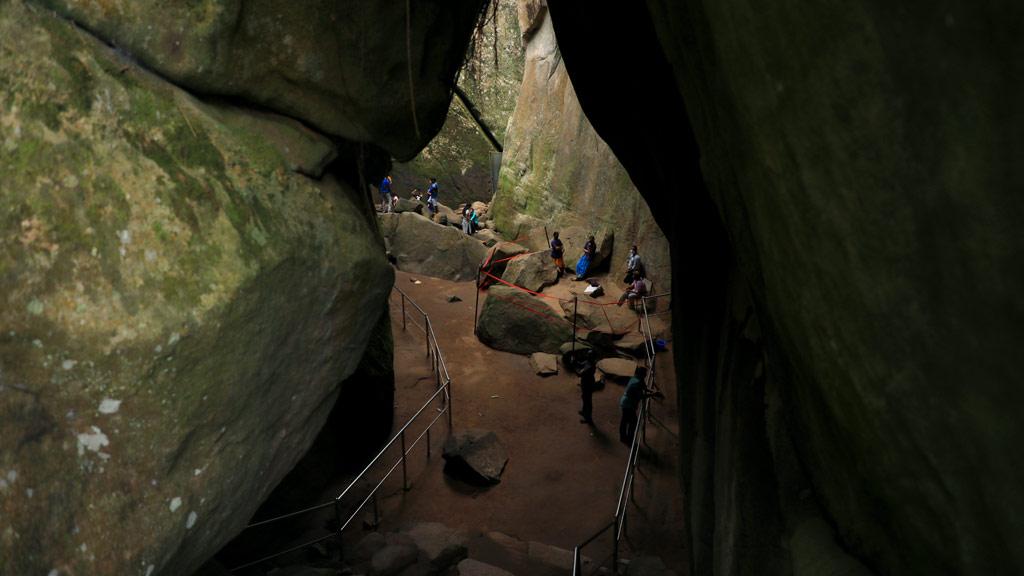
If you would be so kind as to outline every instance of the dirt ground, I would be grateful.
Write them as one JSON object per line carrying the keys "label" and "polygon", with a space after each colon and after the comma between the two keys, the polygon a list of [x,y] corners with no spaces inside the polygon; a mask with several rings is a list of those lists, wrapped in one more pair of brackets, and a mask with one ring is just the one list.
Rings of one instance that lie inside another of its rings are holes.
{"label": "dirt ground", "polygon": [[[495,431],[510,456],[500,484],[488,489],[472,489],[442,474],[441,446],[446,429],[442,420],[432,430],[431,457],[427,459],[425,441],[410,451],[408,468],[411,490],[400,489],[400,473],[387,486],[381,507],[384,530],[412,522],[437,521],[458,529],[502,532],[526,541],[537,541],[569,549],[612,520],[629,449],[618,441],[620,385],[610,383],[594,394],[594,428],[579,422],[580,401],[577,376],[564,373],[544,378],[533,374],[528,357],[491,350],[480,343],[473,334],[475,285],[397,272],[395,284],[428,313],[452,380],[453,428],[480,428]],[[657,381],[666,397],[652,404],[652,418],[640,464],[627,530],[626,558],[641,551],[660,556],[679,574],[685,574],[682,527],[683,507],[677,472],[679,454],[674,376],[670,352],[659,353]],[[408,320],[403,331],[400,296],[392,293],[391,313],[395,342],[396,392],[396,431],[436,388],[422,332],[412,321],[422,322],[422,316],[407,303]],[[564,296],[585,285],[564,279],[560,285],[544,291]],[[406,433],[409,443],[423,427],[419,423]],[[584,552],[599,559],[606,550],[588,548]],[[620,292],[615,289],[605,299],[614,300]],[[461,301],[449,303],[448,296],[457,296]],[[424,412],[435,414],[435,405]]]}

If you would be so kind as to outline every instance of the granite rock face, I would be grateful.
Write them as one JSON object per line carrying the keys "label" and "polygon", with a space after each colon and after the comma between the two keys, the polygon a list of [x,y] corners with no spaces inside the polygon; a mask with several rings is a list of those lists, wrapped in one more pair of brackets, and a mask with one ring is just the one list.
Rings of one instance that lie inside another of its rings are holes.
{"label": "granite rock face", "polygon": [[572,323],[567,321],[543,299],[518,289],[502,285],[494,285],[489,288],[479,314],[477,335],[481,342],[495,349],[521,354],[530,354],[537,352],[558,353],[562,344],[572,338]]}
{"label": "granite rock face", "polygon": [[[524,74],[515,111],[509,122],[498,189],[490,208],[498,230],[510,239],[529,235],[530,231],[579,229],[581,237],[607,230],[615,236],[615,245],[601,256],[609,258],[611,275],[620,277],[624,274],[629,247],[638,244],[649,275],[662,285],[669,286],[671,276],[668,243],[647,205],[613,152],[592,127],[582,109],[566,70],[549,16],[542,2],[520,1],[520,26],[532,31],[527,40]],[[576,247],[567,246],[566,263],[573,267],[582,245]],[[536,250],[547,248],[535,241],[530,247]]]}
{"label": "granite rock face", "polygon": [[378,216],[381,230],[387,244],[389,252],[395,259],[399,268],[411,272],[456,281],[475,280],[479,267],[487,253],[487,248],[479,241],[455,228],[434,223],[425,217],[411,212],[397,214],[382,214]]}
{"label": "granite rock face", "polygon": [[289,119],[208,105],[146,71],[53,13],[13,0],[0,3],[0,471],[0,572],[7,574],[188,574],[244,525],[252,511],[309,446],[337,398],[339,383],[354,370],[384,306],[393,276],[363,195],[327,175],[316,181],[299,172],[316,172],[334,152],[332,143]]}
{"label": "granite rock face", "polygon": [[174,82],[195,93],[237,98],[301,120],[322,131],[351,141],[373,142],[400,159],[412,158],[443,125],[451,94],[448,83],[459,69],[483,0],[420,0],[410,3],[374,0],[315,0],[301,4],[278,0],[200,0],[192,2],[164,2],[160,0],[37,0],[70,19]]}
{"label": "granite rock face", "polygon": [[1024,438],[1020,377],[1024,342],[1022,202],[1022,100],[1021,49],[1017,37],[1022,7],[947,3],[896,6],[869,0],[845,5],[779,3],[761,11],[746,3],[654,0],[605,7],[580,0],[549,4],[567,68],[588,116],[630,173],[672,242],[674,341],[679,387],[684,478],[693,575],[768,573],[992,574],[1024,571],[1024,464],[1018,448]]}

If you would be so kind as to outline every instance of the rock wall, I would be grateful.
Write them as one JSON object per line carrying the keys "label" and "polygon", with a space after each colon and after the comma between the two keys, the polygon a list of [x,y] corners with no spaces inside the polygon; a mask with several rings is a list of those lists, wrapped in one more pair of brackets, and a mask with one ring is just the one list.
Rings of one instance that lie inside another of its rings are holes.
{"label": "rock wall", "polygon": [[[395,190],[404,196],[415,187],[425,192],[430,177],[436,177],[441,187],[441,202],[451,206],[476,201],[489,201],[492,195],[491,157],[494,150],[482,134],[463,104],[453,99],[443,128],[412,161],[395,164],[392,171]],[[499,141],[504,142],[508,122],[515,108],[523,73],[523,44],[518,22],[516,0],[491,0],[486,18],[478,29],[459,75],[459,83]]]}
{"label": "rock wall", "polygon": [[192,2],[164,2],[160,0],[36,0],[85,27],[175,83],[200,94],[238,98],[302,120],[324,132],[352,141],[375,143],[400,160],[412,158],[441,128],[451,96],[449,82],[460,66],[483,0],[419,0],[415,2],[364,0],[304,2],[299,10],[293,2],[277,0],[200,0]]}
{"label": "rock wall", "polygon": [[[611,150],[592,128],[580,105],[564,65],[550,20],[543,2],[522,2],[520,28],[533,31],[527,38],[525,70],[516,108],[510,121],[499,179],[499,187],[491,207],[498,229],[510,238],[526,234],[528,230],[546,225],[549,231],[578,226],[596,233],[601,229],[613,230],[615,238],[611,262],[613,274],[620,277],[624,272],[627,253],[632,244],[638,245],[649,275],[660,285],[668,287],[671,276],[668,243],[641,196]],[[544,249],[544,243],[532,242],[532,249]]]}
{"label": "rock wall", "polygon": [[[386,48],[370,55],[347,51],[368,37],[329,23],[339,8],[303,11],[267,3],[51,2],[57,13],[21,0],[0,0],[0,458],[0,574],[189,574],[246,523],[257,506],[309,447],[339,395],[339,385],[358,365],[394,279],[365,192],[353,186],[361,144],[331,140],[307,125],[388,147],[392,154],[410,154],[430,138],[447,106],[428,85],[450,80],[465,46],[477,6],[415,2],[413,35],[437,34],[437,42],[413,53],[424,79],[420,134],[410,127],[403,98],[377,99],[403,73],[405,58]],[[404,22],[391,4],[362,2],[350,6],[352,17],[380,12],[372,32],[378,36]],[[289,58],[323,56],[336,67],[308,67]],[[181,87],[223,97],[201,99]],[[315,103],[330,93],[327,110]]]}
{"label": "rock wall", "polygon": [[1024,177],[1013,153],[1020,149],[1021,46],[1013,40],[1021,9],[948,3],[897,7],[882,2],[754,7],[741,2],[640,2],[607,6],[575,0],[551,0],[550,8],[569,74],[596,129],[611,144],[671,237],[674,266],[686,267],[688,280],[674,282],[674,318],[691,566],[693,574],[815,573],[954,574],[1016,573],[1024,569],[1024,468],[1015,446],[1024,438],[1017,378],[1024,339],[1024,318],[1017,294],[1024,285],[1023,240],[1014,231],[1024,209],[1017,190]]}

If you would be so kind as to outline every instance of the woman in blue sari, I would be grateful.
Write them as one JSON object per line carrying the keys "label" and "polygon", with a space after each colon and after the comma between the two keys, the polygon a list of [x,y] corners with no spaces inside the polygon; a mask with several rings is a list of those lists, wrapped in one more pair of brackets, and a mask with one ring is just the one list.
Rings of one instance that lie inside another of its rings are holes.
{"label": "woman in blue sari", "polygon": [[583,280],[588,272],[590,267],[590,264],[596,253],[596,243],[592,234],[588,239],[584,246],[584,250],[583,254],[578,261],[576,268],[576,280]]}

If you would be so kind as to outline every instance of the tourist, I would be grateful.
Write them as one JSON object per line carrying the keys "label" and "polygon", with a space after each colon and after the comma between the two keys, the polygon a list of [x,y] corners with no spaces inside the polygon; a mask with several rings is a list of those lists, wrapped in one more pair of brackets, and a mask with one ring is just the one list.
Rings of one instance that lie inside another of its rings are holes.
{"label": "tourist", "polygon": [[590,235],[584,246],[583,253],[578,262],[576,268],[576,280],[583,280],[588,272],[590,271],[591,263],[595,257],[597,249],[595,240],[593,235]]}
{"label": "tourist", "polygon": [[438,212],[438,196],[439,188],[435,177],[430,177],[430,184],[427,190],[427,207],[432,216]]}
{"label": "tourist", "polygon": [[640,298],[646,295],[646,283],[642,275],[643,274],[636,274],[631,285],[622,295],[618,300],[617,305],[620,306],[628,299],[632,301]]}
{"label": "tourist", "polygon": [[551,253],[551,257],[555,265],[558,272],[558,278],[562,275],[565,267],[564,258],[564,246],[562,242],[559,238],[559,232],[555,231],[550,242]]}
{"label": "tourist", "polygon": [[467,202],[464,206],[462,212],[462,221],[461,221],[463,232],[468,235],[471,234],[470,228],[471,224],[470,218],[470,214],[472,210],[471,204]]}
{"label": "tourist", "polygon": [[627,445],[631,445],[636,432],[637,418],[637,411],[642,400],[648,396],[644,381],[647,371],[646,367],[637,367],[633,377],[629,381],[620,400],[621,415],[620,426],[620,441]]}
{"label": "tourist", "polygon": [[472,235],[476,231],[480,229],[479,222],[479,216],[476,210],[470,206],[470,217],[469,234]]}
{"label": "tourist", "polygon": [[390,175],[386,175],[380,185],[380,193],[382,198],[381,207],[381,211],[386,213],[391,212],[393,208],[392,203],[392,188],[391,190],[392,179]]}
{"label": "tourist", "polygon": [[633,245],[627,259],[627,271],[623,281],[627,285],[632,284],[635,276],[643,277],[642,262],[636,245]]}
{"label": "tourist", "polygon": [[597,386],[595,378],[595,367],[587,358],[577,372],[580,376],[580,385],[582,405],[581,410],[578,412],[581,417],[580,423],[585,423],[590,425],[594,424],[592,417],[592,396]]}

